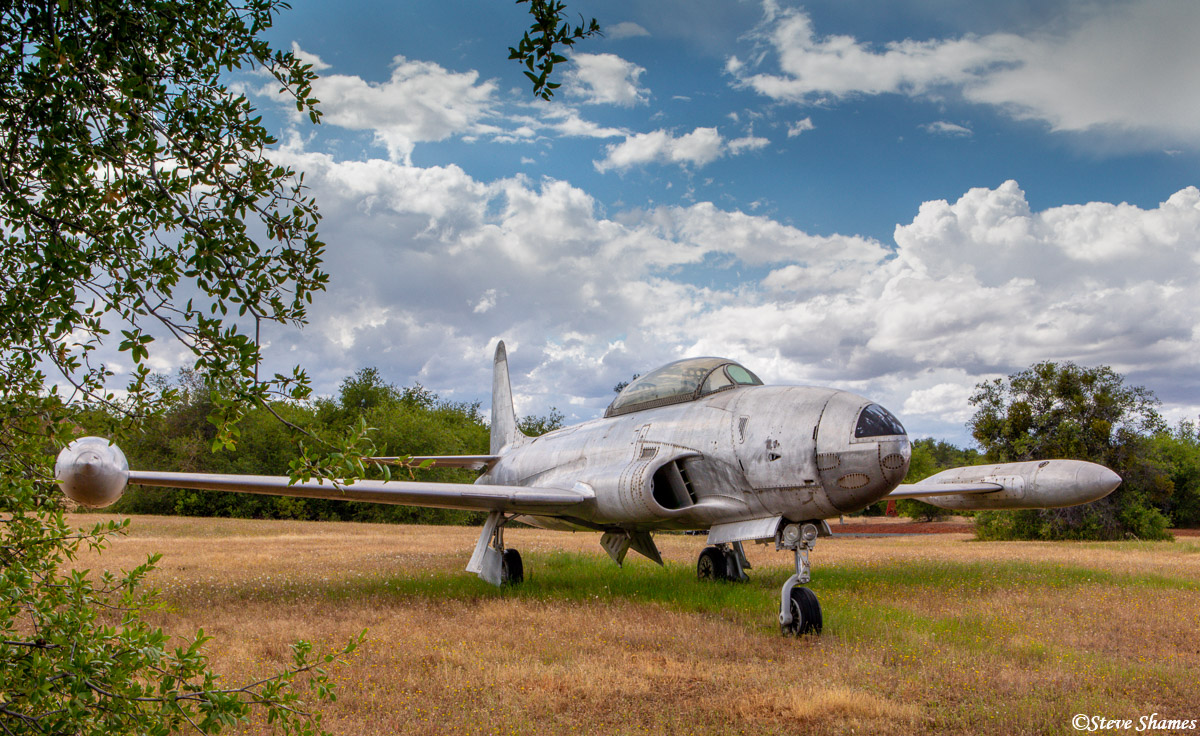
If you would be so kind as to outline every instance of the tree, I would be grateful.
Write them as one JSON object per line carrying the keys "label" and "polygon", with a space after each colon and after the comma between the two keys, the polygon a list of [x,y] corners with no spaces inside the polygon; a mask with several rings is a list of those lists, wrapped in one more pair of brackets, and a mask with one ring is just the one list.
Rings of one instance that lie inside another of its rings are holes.
{"label": "tree", "polygon": [[564,427],[565,416],[556,407],[552,407],[546,416],[531,415],[521,418],[518,422],[518,427],[523,434],[533,438]]}
{"label": "tree", "polygon": [[1150,441],[1153,457],[1167,472],[1172,483],[1173,490],[1164,507],[1175,525],[1183,527],[1200,527],[1200,432],[1196,423],[1184,420],[1174,428],[1157,433]]}
{"label": "tree", "polygon": [[1056,458],[1088,460],[1106,465],[1122,476],[1123,484],[1107,498],[1082,506],[1060,509],[977,513],[977,526],[986,534],[1035,538],[1166,538],[1167,519],[1154,507],[1171,495],[1172,482],[1148,450],[1149,437],[1166,428],[1157,411],[1158,401],[1147,388],[1126,386],[1121,375],[1106,366],[1088,368],[1069,363],[1043,362],[1008,377],[979,384],[970,402],[978,409],[967,425],[990,461],[1004,462]]}
{"label": "tree", "polygon": [[[258,381],[259,348],[252,336],[260,321],[301,324],[312,296],[326,287],[316,205],[295,173],[272,163],[265,149],[275,142],[247,99],[225,83],[226,74],[245,68],[267,73],[315,124],[321,116],[311,95],[313,70],[290,53],[273,49],[262,37],[284,4],[279,0],[11,0],[0,6],[0,623],[0,731],[16,733],[167,733],[187,726],[214,733],[259,706],[286,731],[313,732],[320,720],[292,685],[306,678],[316,700],[329,696],[329,683],[306,643],[296,645],[293,666],[269,679],[242,688],[219,685],[202,653],[203,631],[179,649],[141,617],[157,603],[140,585],[156,559],[127,573],[91,578],[59,569],[85,548],[102,548],[120,523],[74,531],[66,521],[50,463],[54,452],[75,436],[83,416],[104,418],[111,436],[157,412],[176,389],[156,384],[147,365],[162,336],[188,349],[207,395],[212,447],[232,447],[240,435],[238,421],[252,407],[275,412],[273,399],[301,400],[310,392],[303,370]],[[341,438],[326,438],[322,453],[306,454],[291,467],[293,477],[359,475],[371,445],[363,424]],[[555,46],[584,36],[555,27],[531,52],[547,61],[533,81],[548,90]],[[119,393],[109,385],[117,370],[97,357],[113,334],[130,378]],[[561,20],[561,2],[537,7]]]}
{"label": "tree", "polygon": [[640,373],[634,373],[629,381],[620,381],[613,387],[613,391],[618,394],[619,394],[634,381],[635,381],[640,377]]}

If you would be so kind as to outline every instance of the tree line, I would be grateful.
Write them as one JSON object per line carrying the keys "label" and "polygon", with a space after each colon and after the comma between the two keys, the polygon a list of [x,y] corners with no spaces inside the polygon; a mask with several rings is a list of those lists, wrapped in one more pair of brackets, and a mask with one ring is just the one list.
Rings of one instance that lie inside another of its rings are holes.
{"label": "tree line", "polygon": [[[1092,368],[1045,362],[1007,377],[980,384],[971,400],[977,411],[967,425],[980,447],[966,449],[933,437],[914,440],[907,483],[914,483],[948,468],[986,463],[1056,458],[1091,460],[1112,468],[1125,479],[1117,491],[1096,503],[1066,509],[980,512],[975,515],[978,534],[984,538],[1068,539],[1166,539],[1169,526],[1200,526],[1200,432],[1193,421],[1168,426],[1157,412],[1158,401],[1147,388],[1127,386],[1121,376],[1107,367]],[[164,411],[146,419],[122,444],[133,467],[194,472],[286,475],[307,444],[367,427],[379,455],[433,455],[488,454],[489,429],[478,402],[447,401],[419,384],[399,388],[386,382],[376,368],[363,368],[342,381],[336,394],[303,403],[281,401],[248,412],[239,427],[236,449],[211,453],[216,431],[209,419],[215,400],[207,383],[193,371],[183,370],[173,377],[157,376],[152,380],[166,399]],[[112,511],[130,513],[444,524],[480,524],[479,513],[354,502],[131,486]],[[428,480],[472,483],[474,471],[441,468],[392,471]],[[553,409],[548,415],[523,418],[522,430],[533,437],[562,426],[564,415]],[[899,512],[912,518],[935,519],[952,513],[911,498],[897,502]],[[883,513],[883,501],[866,513]],[[100,425],[112,418],[97,415]],[[377,468],[366,477],[380,477]]]}
{"label": "tree line", "polygon": [[[152,381],[167,399],[162,411],[141,421],[138,431],[128,433],[121,443],[131,467],[190,472],[271,475],[289,475],[293,461],[302,455],[305,445],[367,427],[378,456],[489,454],[489,428],[478,403],[447,400],[419,384],[399,388],[385,381],[376,367],[363,368],[341,381],[337,394],[302,403],[281,401],[249,410],[239,424],[236,448],[212,452],[217,430],[209,420],[216,399],[208,385],[195,371],[183,369],[174,376],[156,375]],[[131,485],[117,503],[105,510],[120,513],[312,520],[339,520],[394,523],[481,524],[483,515],[477,512],[412,507],[359,502],[150,487]],[[474,471],[451,468],[390,468],[392,477],[470,483],[477,477]],[[546,415],[521,418],[521,430],[532,437],[562,427],[564,416],[554,408]],[[111,423],[112,418],[100,408],[86,422],[98,430]],[[363,477],[381,477],[380,468],[368,466]]]}

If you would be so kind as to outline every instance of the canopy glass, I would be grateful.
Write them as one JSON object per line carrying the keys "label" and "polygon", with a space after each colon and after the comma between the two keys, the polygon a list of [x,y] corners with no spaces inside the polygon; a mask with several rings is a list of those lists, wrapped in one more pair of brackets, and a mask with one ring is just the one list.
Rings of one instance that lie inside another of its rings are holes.
{"label": "canopy glass", "polygon": [[610,417],[656,407],[695,400],[705,395],[745,385],[762,385],[762,381],[751,372],[739,364],[726,358],[711,357],[685,359],[668,364],[631,382],[612,403],[605,414]]}

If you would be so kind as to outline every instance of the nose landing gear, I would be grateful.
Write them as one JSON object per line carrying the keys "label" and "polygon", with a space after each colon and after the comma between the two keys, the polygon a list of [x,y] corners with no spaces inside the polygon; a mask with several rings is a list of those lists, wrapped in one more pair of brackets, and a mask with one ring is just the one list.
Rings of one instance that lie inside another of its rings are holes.
{"label": "nose landing gear", "polygon": [[788,524],[779,531],[776,538],[777,549],[789,549],[794,552],[796,572],[783,584],[779,620],[782,634],[797,636],[808,634],[820,634],[823,624],[820,606],[816,596],[810,589],[797,585],[809,583],[811,571],[808,556],[820,533],[817,523],[807,522],[802,524]]}
{"label": "nose landing gear", "polygon": [[732,532],[724,528],[719,535],[710,530],[710,539],[717,536],[717,543],[702,550],[697,561],[697,577],[702,580],[749,580],[744,571],[750,567],[741,542],[729,538],[754,539],[766,544],[773,537],[777,548],[793,551],[796,571],[783,585],[778,618],[782,634],[796,636],[821,633],[823,625],[822,613],[816,594],[803,585],[809,582],[811,575],[809,553],[814,547],[818,536],[831,536],[832,532],[826,522],[819,520],[796,523],[788,522],[780,517],[764,520],[769,523],[765,526],[759,521],[743,523]]}

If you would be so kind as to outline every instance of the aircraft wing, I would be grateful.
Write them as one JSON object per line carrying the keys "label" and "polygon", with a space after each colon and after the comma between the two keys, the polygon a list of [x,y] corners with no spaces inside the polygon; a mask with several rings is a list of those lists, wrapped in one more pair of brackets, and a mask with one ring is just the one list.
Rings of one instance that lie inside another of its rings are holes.
{"label": "aircraft wing", "polygon": [[983,482],[976,483],[927,483],[905,484],[900,485],[882,500],[892,500],[904,498],[916,498],[952,495],[964,495],[988,493],[1003,490],[1004,486],[997,483]]}
{"label": "aircraft wing", "polygon": [[451,456],[388,456],[363,458],[367,461],[390,464],[400,464],[408,466],[415,466],[427,463],[426,467],[441,467],[464,468],[479,470],[489,468],[501,458],[497,455],[455,455]]}
{"label": "aircraft wing", "polygon": [[289,478],[281,476],[268,476],[147,471],[128,471],[128,482],[139,485],[225,491],[307,498],[345,500],[466,510],[501,511],[506,513],[547,514],[568,513],[594,499],[594,494],[586,487],[567,489],[560,488],[404,481],[359,480],[350,485],[335,486],[327,481],[323,483],[313,481],[289,484]]}

